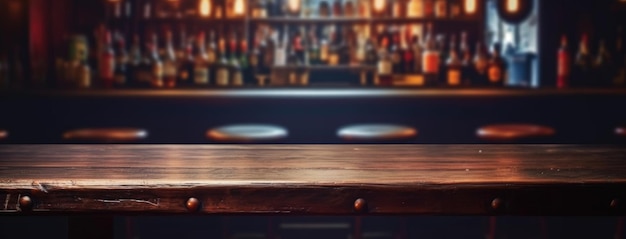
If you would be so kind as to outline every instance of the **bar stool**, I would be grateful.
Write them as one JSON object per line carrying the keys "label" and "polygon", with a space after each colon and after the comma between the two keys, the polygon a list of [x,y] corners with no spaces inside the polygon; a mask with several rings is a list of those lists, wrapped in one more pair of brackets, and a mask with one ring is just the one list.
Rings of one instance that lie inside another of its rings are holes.
{"label": "bar stool", "polygon": [[615,130],[615,134],[618,136],[622,137],[626,137],[626,127],[617,127]]}
{"label": "bar stool", "polygon": [[545,126],[529,124],[495,124],[493,125],[483,126],[478,129],[476,133],[478,137],[485,140],[494,141],[505,141],[505,142],[531,138],[536,138],[553,136],[555,134],[555,130],[553,128]]}
{"label": "bar stool", "polygon": [[130,142],[139,141],[144,139],[148,137],[148,133],[145,129],[129,128],[85,128],[83,129],[77,129],[68,131],[63,134],[63,138],[67,140],[89,141],[108,142]]}
{"label": "bar stool", "polygon": [[4,130],[5,129],[0,129],[0,140],[4,140],[4,139],[8,138],[8,131]]}
{"label": "bar stool", "polygon": [[389,124],[358,124],[356,125],[351,125],[340,128],[337,132],[337,136],[342,139],[349,141],[363,141],[386,140],[404,140],[416,137],[419,132],[415,128],[406,126]]}
{"label": "bar stool", "polygon": [[241,125],[229,125],[217,127],[209,130],[206,133],[207,138],[217,141],[226,142],[247,142],[272,141],[282,139],[288,137],[288,130],[280,126],[259,124],[243,124]]}

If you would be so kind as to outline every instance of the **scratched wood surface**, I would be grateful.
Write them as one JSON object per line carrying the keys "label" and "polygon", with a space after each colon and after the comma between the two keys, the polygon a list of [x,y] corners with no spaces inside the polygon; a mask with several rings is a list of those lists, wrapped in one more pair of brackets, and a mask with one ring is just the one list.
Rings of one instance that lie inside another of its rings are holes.
{"label": "scratched wood surface", "polygon": [[[28,211],[18,205],[20,197],[27,195],[33,199],[32,213],[110,212],[115,213],[188,213],[185,203],[191,196],[201,201],[200,213],[355,214],[354,201],[361,197],[367,202],[366,213],[377,214],[508,214],[593,215],[620,214],[624,212],[621,198],[626,199],[626,148],[616,146],[539,145],[233,145],[0,145],[0,202],[4,198],[3,213],[12,213]],[[501,203],[493,206],[495,198]]]}

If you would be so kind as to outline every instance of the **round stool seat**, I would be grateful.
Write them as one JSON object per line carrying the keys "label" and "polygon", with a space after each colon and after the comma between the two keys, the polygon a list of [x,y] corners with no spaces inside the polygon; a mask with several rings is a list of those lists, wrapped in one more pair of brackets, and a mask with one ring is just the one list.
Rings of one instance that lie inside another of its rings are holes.
{"label": "round stool seat", "polygon": [[269,125],[263,125],[249,124],[247,125],[233,125],[223,126],[211,129],[207,131],[207,137],[213,140],[220,141],[261,141],[276,140],[286,138],[288,135],[288,131],[284,128],[279,126]]}
{"label": "round stool seat", "polygon": [[396,140],[407,139],[412,138],[416,136],[418,132],[415,128],[404,126],[399,125],[383,124],[363,124],[359,125],[352,125],[340,128],[337,133],[338,137],[339,137],[345,140]]}
{"label": "round stool seat", "polygon": [[130,128],[87,128],[83,129],[79,129],[68,131],[64,133],[63,138],[69,140],[101,141],[105,142],[138,141],[146,138],[148,134],[146,130],[142,129]]}
{"label": "round stool seat", "polygon": [[615,129],[615,134],[619,136],[626,137],[626,127],[619,127]]}
{"label": "round stool seat", "polygon": [[8,132],[6,130],[0,129],[0,140],[6,139],[8,136]]}
{"label": "round stool seat", "polygon": [[479,138],[489,140],[498,140],[507,141],[528,138],[546,137],[551,136],[555,134],[555,130],[550,127],[530,124],[498,124],[494,125],[490,125],[482,127],[477,130],[477,134]]}

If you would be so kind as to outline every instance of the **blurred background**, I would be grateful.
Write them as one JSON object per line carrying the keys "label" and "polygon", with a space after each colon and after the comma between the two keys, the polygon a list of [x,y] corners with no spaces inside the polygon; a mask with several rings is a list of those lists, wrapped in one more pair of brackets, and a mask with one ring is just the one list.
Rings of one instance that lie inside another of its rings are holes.
{"label": "blurred background", "polygon": [[[92,143],[169,144],[505,144],[539,143],[548,144],[624,144],[626,140],[626,57],[623,27],[626,22],[626,0],[611,0],[269,0],[0,0],[0,144],[88,144]],[[208,237],[213,238],[598,238],[624,238],[622,218],[499,218],[496,232],[493,218],[483,217],[308,217],[229,217],[175,218],[140,216],[115,218],[114,231],[102,238]],[[77,217],[0,217],[0,237],[5,238],[16,230],[28,233],[26,237],[72,238],[66,226]]]}

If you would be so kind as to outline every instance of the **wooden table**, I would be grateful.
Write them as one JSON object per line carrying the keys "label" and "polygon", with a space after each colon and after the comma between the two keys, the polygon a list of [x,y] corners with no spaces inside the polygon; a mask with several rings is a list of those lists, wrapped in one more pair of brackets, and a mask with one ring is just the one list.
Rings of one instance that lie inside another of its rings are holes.
{"label": "wooden table", "polygon": [[61,214],[102,212],[120,214],[144,213],[169,214],[211,214],[366,215],[434,215],[625,215],[623,203],[626,198],[626,148],[617,146],[542,145],[223,145],[4,145],[0,147],[0,202],[0,214]]}

